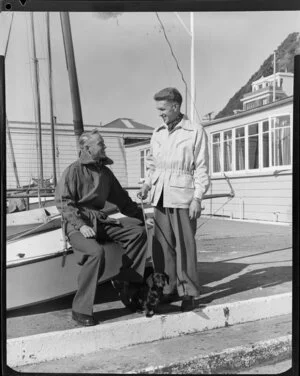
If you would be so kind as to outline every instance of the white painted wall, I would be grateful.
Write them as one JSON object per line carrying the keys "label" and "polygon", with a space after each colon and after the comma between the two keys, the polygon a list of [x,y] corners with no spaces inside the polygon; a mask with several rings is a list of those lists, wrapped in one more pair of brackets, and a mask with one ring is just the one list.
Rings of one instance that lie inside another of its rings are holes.
{"label": "white painted wall", "polygon": [[[235,197],[223,206],[227,199],[216,199],[204,201],[205,210],[204,214],[217,215],[222,215],[234,218],[257,220],[285,222],[292,223],[292,170],[285,167],[275,166],[267,170],[255,171],[250,171],[226,172],[233,186],[235,193]],[[204,127],[211,141],[211,134],[220,131],[226,130],[260,121],[276,115],[291,114],[291,124],[293,124],[293,103],[292,99],[277,102],[276,106],[266,106],[250,111],[245,112],[243,116],[238,116],[231,118],[217,120]],[[229,187],[221,173],[212,175],[212,183],[208,194],[229,192]]]}
{"label": "white painted wall", "polygon": [[[125,147],[126,158],[127,164],[127,168],[128,186],[136,186],[140,185],[141,177],[141,167],[140,154],[141,150],[144,150],[150,147],[150,141],[148,142],[133,146],[132,145],[128,146]],[[136,196],[137,190],[132,191],[130,189],[129,193],[132,199],[136,201]]]}
{"label": "white painted wall", "polygon": [[[38,168],[36,132],[35,125],[30,123],[20,122],[10,122],[9,125],[17,168],[20,184],[21,186],[29,184],[31,177],[38,178]],[[107,147],[107,154],[115,163],[110,167],[120,182],[122,186],[128,186],[127,171],[127,163],[123,139],[124,135],[124,131],[115,129],[111,130],[101,129],[102,134]],[[67,125],[57,124],[55,128],[56,160],[57,178],[59,178],[66,167],[77,158],[76,141],[72,125]],[[42,124],[43,175],[45,179],[49,178],[53,175],[50,124]],[[9,144],[8,137],[6,137],[7,159],[7,188],[16,188],[16,183],[12,160],[11,149]],[[125,131],[125,137],[150,137],[151,132],[140,131],[136,130]],[[85,131],[93,130],[95,126],[85,125]]]}

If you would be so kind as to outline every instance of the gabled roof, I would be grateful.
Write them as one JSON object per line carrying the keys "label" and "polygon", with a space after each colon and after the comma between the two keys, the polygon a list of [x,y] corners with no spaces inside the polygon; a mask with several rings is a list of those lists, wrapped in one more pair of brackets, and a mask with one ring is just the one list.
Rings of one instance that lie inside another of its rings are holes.
{"label": "gabled roof", "polygon": [[131,130],[138,129],[142,129],[146,130],[153,131],[154,128],[137,122],[131,119],[127,118],[119,118],[109,123],[102,125],[103,128],[110,128],[129,129],[127,130],[133,129]]}

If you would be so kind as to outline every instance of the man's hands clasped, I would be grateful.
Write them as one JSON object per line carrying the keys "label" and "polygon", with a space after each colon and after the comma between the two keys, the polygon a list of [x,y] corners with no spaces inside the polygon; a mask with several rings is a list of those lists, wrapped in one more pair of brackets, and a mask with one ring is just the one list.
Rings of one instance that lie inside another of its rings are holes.
{"label": "man's hands clasped", "polygon": [[96,236],[94,235],[96,235],[94,230],[90,226],[84,225],[80,227],[80,231],[85,238],[92,238]]}

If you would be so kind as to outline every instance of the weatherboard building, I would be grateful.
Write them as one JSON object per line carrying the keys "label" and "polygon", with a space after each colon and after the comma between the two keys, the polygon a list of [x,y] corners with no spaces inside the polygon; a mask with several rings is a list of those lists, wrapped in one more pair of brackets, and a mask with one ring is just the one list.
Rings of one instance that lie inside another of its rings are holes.
{"label": "weatherboard building", "polygon": [[[135,163],[129,168],[125,147],[128,145],[138,144],[149,141],[153,131],[152,127],[137,122],[131,119],[125,118],[120,118],[104,125],[84,125],[84,131],[90,131],[95,128],[99,128],[105,140],[108,156],[115,162],[110,167],[121,183],[123,187],[133,186],[138,187],[138,179],[134,180],[130,178],[132,173],[132,169]],[[37,156],[37,127],[35,123],[31,122],[27,122],[9,121],[7,127],[7,188],[16,188],[16,173],[21,186],[28,185],[32,178],[37,178],[39,162]],[[74,135],[74,128],[73,124],[55,123],[55,157],[57,176],[58,179],[67,166],[77,158],[76,139]],[[43,179],[50,179],[53,175],[53,169],[51,139],[51,127],[50,123],[42,123],[42,130]]]}
{"label": "weatherboard building", "polygon": [[[278,72],[275,79],[275,94],[273,90],[274,76],[263,77],[252,83],[252,92],[246,94],[242,99],[244,110],[238,111],[233,115],[207,122],[203,124],[209,137],[210,147],[210,173],[212,181],[209,192],[213,194],[226,191],[227,184],[224,178],[224,173],[229,178],[235,192],[235,197],[226,203],[226,199],[216,199],[205,202],[206,213],[241,219],[292,223],[292,156],[293,112],[293,73]],[[272,101],[274,93],[276,100]]]}
{"label": "weatherboard building", "polygon": [[[252,83],[252,91],[243,96],[244,109],[236,111],[234,115],[213,120],[203,123],[209,139],[210,168],[211,184],[207,194],[230,193],[230,188],[224,177],[224,174],[229,178],[235,193],[234,198],[217,198],[203,201],[204,210],[202,214],[225,217],[236,219],[291,223],[292,219],[292,143],[293,121],[293,73],[278,72],[275,78],[275,101],[273,101],[273,90],[274,76],[262,77]],[[145,159],[150,150],[149,141],[140,141],[139,143],[125,145],[128,185],[135,185],[143,179],[146,172]]]}

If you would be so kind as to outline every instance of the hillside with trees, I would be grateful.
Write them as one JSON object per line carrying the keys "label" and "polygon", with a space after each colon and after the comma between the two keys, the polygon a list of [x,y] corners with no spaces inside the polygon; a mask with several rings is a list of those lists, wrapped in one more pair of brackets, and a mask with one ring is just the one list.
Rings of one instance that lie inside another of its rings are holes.
{"label": "hillside with trees", "polygon": [[[229,116],[234,114],[234,110],[242,110],[243,106],[240,100],[245,93],[251,92],[251,83],[257,80],[263,76],[270,76],[273,72],[273,54],[271,54],[263,63],[257,72],[254,73],[245,85],[236,92],[233,97],[229,100],[227,104],[215,117],[215,119],[224,117]],[[294,33],[288,34],[288,36],[281,44],[276,51],[276,71],[290,72],[294,73],[294,57],[297,50],[299,51],[300,37],[300,33]]]}

